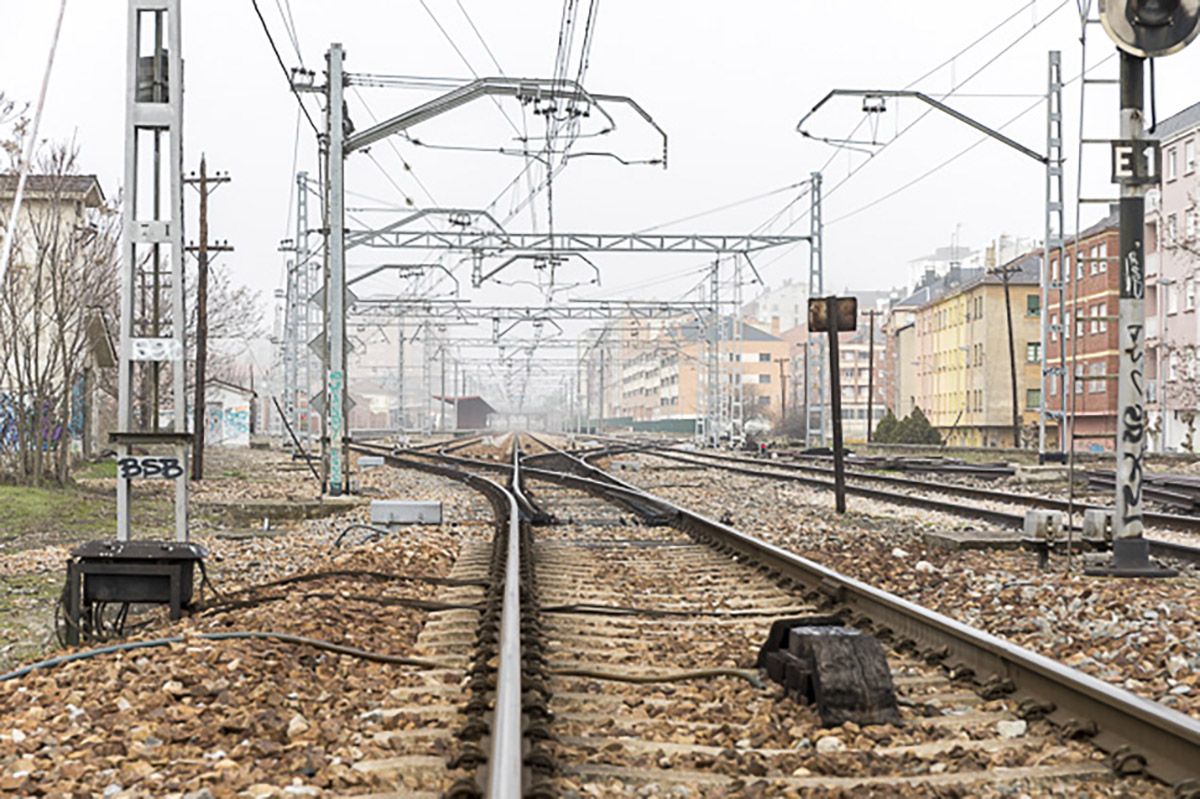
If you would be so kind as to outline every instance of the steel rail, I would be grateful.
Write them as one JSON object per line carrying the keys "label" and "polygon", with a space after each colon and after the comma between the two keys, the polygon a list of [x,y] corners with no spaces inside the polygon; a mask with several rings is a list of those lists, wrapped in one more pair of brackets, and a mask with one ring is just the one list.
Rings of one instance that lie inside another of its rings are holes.
{"label": "steel rail", "polygon": [[[362,453],[382,456],[388,465],[429,471],[462,482],[486,495],[492,503],[498,525],[507,524],[504,575],[497,654],[496,683],[490,737],[490,751],[487,763],[486,796],[490,799],[509,799],[522,796],[525,782],[523,755],[524,722],[522,708],[522,669],[520,586],[520,551],[522,514],[516,493],[489,479],[459,469],[402,458],[386,449],[352,442],[349,449]],[[406,453],[451,462],[464,459],[423,452],[410,451]],[[514,458],[512,469],[516,481],[518,464]],[[504,468],[502,464],[487,464]]]}
{"label": "steel rail", "polygon": [[[637,445],[626,448],[650,453],[668,460],[715,468],[754,477],[794,482],[813,487],[832,490],[834,486],[831,480],[767,471],[767,467],[818,474],[828,474],[830,470],[819,467],[792,463],[765,463],[723,455],[676,450],[659,446]],[[977,519],[1019,529],[1024,527],[1024,515],[973,505],[967,505],[922,495],[915,495],[848,484],[845,489],[849,494],[912,507],[926,508],[964,517]],[[931,485],[926,482],[889,475],[880,475],[848,470],[847,478],[874,481],[904,488],[921,489],[972,498],[1066,511],[1066,501],[1034,495],[1007,493],[979,487],[944,484]],[[1152,555],[1200,565],[1200,548],[1161,539],[1147,538]],[[1170,528],[1200,531],[1200,517],[1146,511],[1145,520]],[[759,468],[735,466],[731,463],[755,464]]]}
{"label": "steel rail", "polygon": [[675,525],[699,538],[795,581],[850,612],[857,619],[867,619],[900,640],[911,640],[930,653],[947,653],[942,662],[960,675],[973,677],[978,683],[1009,679],[1018,697],[1036,697],[1054,704],[1047,717],[1059,725],[1071,722],[1092,722],[1097,730],[1092,743],[1115,756],[1141,758],[1149,775],[1174,785],[1195,778],[1200,755],[1200,721],[1066,666],[1058,662],[862,582],[636,488],[565,452],[593,477],[526,468],[528,476],[564,484],[607,497],[654,503],[675,520]]}

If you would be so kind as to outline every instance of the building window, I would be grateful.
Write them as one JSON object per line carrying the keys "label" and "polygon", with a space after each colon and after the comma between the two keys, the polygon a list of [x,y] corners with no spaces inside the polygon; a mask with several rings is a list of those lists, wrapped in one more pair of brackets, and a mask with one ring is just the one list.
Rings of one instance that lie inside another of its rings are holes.
{"label": "building window", "polygon": [[758,358],[759,362],[765,362],[769,363],[772,359],[770,353],[760,353]]}
{"label": "building window", "polygon": [[1100,251],[1098,246],[1092,246],[1089,251],[1089,260],[1090,266],[1089,273],[1092,275],[1098,274],[1100,261],[1099,256]]}
{"label": "building window", "polygon": [[1041,306],[1041,298],[1039,294],[1035,293],[1027,294],[1026,301],[1026,314],[1029,316],[1036,316],[1040,314]]}
{"label": "building window", "polygon": [[1176,314],[1179,310],[1179,294],[1176,286],[1172,284],[1166,286],[1167,294],[1167,314]]}
{"label": "building window", "polygon": [[1190,311],[1194,310],[1196,306],[1196,284],[1194,278],[1187,278],[1184,282],[1184,302],[1185,310]]}
{"label": "building window", "polygon": [[1030,388],[1026,390],[1026,407],[1029,409],[1040,409],[1041,405],[1041,390],[1036,388]]}
{"label": "building window", "polygon": [[1048,392],[1050,396],[1056,396],[1057,394],[1058,379],[1056,375],[1051,375],[1048,384],[1049,391]]}
{"label": "building window", "polygon": [[1076,261],[1076,268],[1075,273],[1076,279],[1082,279],[1084,276],[1084,266],[1085,258],[1081,249],[1077,254]]}
{"label": "building window", "polygon": [[769,396],[761,396],[757,398],[757,404],[760,406],[766,406],[770,405],[771,400]]}
{"label": "building window", "polygon": [[1094,334],[1107,332],[1107,321],[1103,318],[1107,312],[1107,307],[1104,303],[1092,306],[1091,311],[1092,320],[1090,326],[1090,333]]}
{"label": "building window", "polygon": [[1184,162],[1185,174],[1189,174],[1195,171],[1196,163],[1196,144],[1195,139],[1190,139],[1184,145]]}
{"label": "building window", "polygon": [[1168,181],[1175,180],[1177,176],[1177,149],[1173,147],[1167,151],[1166,168],[1166,178]]}
{"label": "building window", "polygon": [[1197,232],[1197,226],[1200,215],[1195,209],[1189,209],[1185,214],[1185,239],[1189,241],[1195,239]]}
{"label": "building window", "polygon": [[[1091,364],[1088,370],[1089,377],[1096,378],[1102,378],[1106,373],[1106,364],[1102,362]],[[1093,379],[1089,381],[1088,393],[1104,393],[1106,390],[1105,380],[1101,379]]]}
{"label": "building window", "polygon": [[1026,350],[1026,361],[1029,363],[1036,363],[1040,362],[1040,342],[1028,342]]}
{"label": "building window", "polygon": [[1076,312],[1076,316],[1075,333],[1077,337],[1081,337],[1085,335],[1085,322],[1082,314]]}
{"label": "building window", "polygon": [[1166,240],[1167,244],[1172,245],[1176,243],[1178,238],[1178,222],[1176,214],[1169,214],[1167,218],[1166,229]]}
{"label": "building window", "polygon": [[1098,248],[1099,257],[1098,266],[1098,271],[1102,273],[1107,271],[1108,265],[1107,261],[1108,255],[1108,251],[1107,242],[1102,242]]}
{"label": "building window", "polygon": [[758,382],[761,384],[771,384],[771,374],[760,374],[758,377]]}
{"label": "building window", "polygon": [[1058,258],[1051,259],[1051,282],[1057,282],[1060,277],[1060,264]]}
{"label": "building window", "polygon": [[1058,340],[1058,334],[1057,330],[1058,322],[1058,315],[1053,313],[1050,317],[1050,324],[1049,337],[1050,341],[1055,342]]}
{"label": "building window", "polygon": [[1063,255],[1065,268],[1063,270],[1064,281],[1070,278],[1072,258],[1070,252],[1068,252]]}
{"label": "building window", "polygon": [[1175,381],[1178,376],[1179,361],[1177,352],[1171,352],[1168,358],[1168,368],[1167,381]]}
{"label": "building window", "polygon": [[1083,393],[1083,376],[1084,374],[1082,365],[1076,365],[1074,372],[1074,378],[1073,382],[1074,386],[1074,394],[1079,395]]}

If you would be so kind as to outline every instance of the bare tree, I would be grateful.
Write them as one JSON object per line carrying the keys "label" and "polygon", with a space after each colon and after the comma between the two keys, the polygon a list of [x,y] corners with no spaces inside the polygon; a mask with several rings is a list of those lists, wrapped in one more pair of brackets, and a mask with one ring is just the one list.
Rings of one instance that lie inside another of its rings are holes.
{"label": "bare tree", "polygon": [[[48,479],[65,482],[70,469],[70,421],[86,400],[79,386],[87,356],[87,309],[97,307],[116,308],[116,258],[120,224],[116,203],[92,209],[79,196],[78,147],[73,143],[41,143],[34,160],[38,194],[22,211],[14,241],[14,261],[0,286],[0,386],[6,390],[3,418],[9,427],[0,451],[0,459],[21,481],[36,484]],[[19,150],[26,128],[20,120],[3,148],[11,154]],[[0,223],[5,222],[10,209],[0,209]]]}

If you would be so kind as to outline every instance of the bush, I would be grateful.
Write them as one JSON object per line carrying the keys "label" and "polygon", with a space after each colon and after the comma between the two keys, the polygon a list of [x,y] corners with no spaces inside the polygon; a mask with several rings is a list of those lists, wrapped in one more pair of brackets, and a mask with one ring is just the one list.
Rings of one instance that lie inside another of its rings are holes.
{"label": "bush", "polygon": [[897,443],[896,438],[898,434],[898,430],[899,422],[889,407],[874,429],[872,436],[872,441],[876,443]]}
{"label": "bush", "polygon": [[918,407],[914,407],[913,411],[898,425],[898,434],[896,443],[939,446],[943,443],[940,435],[937,431],[929,422],[922,410]]}

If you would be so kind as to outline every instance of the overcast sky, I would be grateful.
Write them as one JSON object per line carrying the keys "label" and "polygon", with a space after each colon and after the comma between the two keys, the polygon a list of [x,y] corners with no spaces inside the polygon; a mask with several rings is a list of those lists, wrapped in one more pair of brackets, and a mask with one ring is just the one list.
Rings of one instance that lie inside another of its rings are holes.
{"label": "overcast sky", "polygon": [[[554,183],[556,230],[623,232],[640,230],[802,181],[823,167],[827,192],[826,288],[885,288],[906,282],[908,261],[949,242],[957,229],[964,244],[981,247],[1002,233],[1042,237],[1043,174],[1040,164],[990,141],[887,200],[888,195],[975,142],[980,135],[947,118],[930,115],[846,181],[865,156],[804,139],[794,131],[799,118],[832,88],[904,88],[1010,17],[994,34],[914,86],[935,95],[948,92],[995,58],[948,102],[994,127],[1009,122],[1045,92],[1047,49],[1062,49],[1067,80],[1080,73],[1079,22],[1075,0],[817,2],[813,0],[656,0],[601,0],[586,82],[589,90],[633,96],[670,136],[670,169],[619,165],[610,159],[575,159]],[[249,0],[184,0],[186,165],[193,169],[205,151],[211,168],[230,171],[234,182],[214,195],[211,230],[237,247],[226,259],[236,278],[270,296],[282,281],[278,241],[289,235],[293,163],[315,172],[315,139],[298,112]],[[41,130],[46,138],[79,140],[84,169],[97,173],[109,195],[117,190],[121,174],[126,6],[125,0],[70,0]],[[320,73],[330,41],[345,43],[348,71],[471,78],[471,73],[419,0],[289,0],[303,62]],[[478,208],[489,204],[522,167],[522,159],[491,153],[434,150],[399,139],[352,158],[348,168],[351,207],[416,204]],[[462,13],[465,8],[507,75],[548,76],[554,68],[561,0],[424,0],[477,74],[498,71]],[[57,1],[0,0],[0,90],[17,100],[34,100],[47,54]],[[677,297],[696,282],[703,257],[598,257],[604,285],[581,291],[589,296]],[[482,101],[413,130],[427,144],[516,147],[512,128],[493,103]],[[775,215],[797,195],[795,189],[668,228],[674,232],[744,233]],[[1164,117],[1198,100],[1199,45],[1158,64],[1158,109]],[[624,112],[613,135],[581,140],[580,148],[612,150],[631,160],[658,156],[659,144],[652,130]],[[803,246],[756,257],[768,284],[807,277],[808,251]],[[842,136],[862,120],[861,101],[847,98],[824,108],[810,126],[817,135]],[[1112,136],[1117,115],[1115,89],[1089,88],[1088,137]],[[363,89],[361,95],[380,118],[434,96],[427,91]],[[1045,110],[1039,105],[1004,130],[1037,151],[1045,148]],[[1107,152],[1095,147],[1085,161],[1085,194],[1109,194]],[[875,134],[884,141],[921,113],[915,102],[890,103]],[[298,63],[276,0],[259,1],[287,65]],[[492,304],[536,299],[528,289],[495,287],[467,295]],[[807,199],[780,216],[772,231],[807,232]],[[1101,29],[1092,26],[1088,60],[1097,63],[1115,50]],[[1066,104],[1069,140],[1078,134],[1078,82],[1068,88]],[[506,99],[508,116],[537,136],[543,122]],[[360,130],[372,122],[359,96],[350,94],[350,112]],[[353,267],[398,256],[353,254]],[[510,230],[529,230],[533,223],[527,212],[508,225]],[[358,217],[382,225],[389,214],[364,210]],[[1097,68],[1096,76],[1115,77],[1116,58]],[[513,204],[508,194],[493,207],[505,217]],[[538,226],[545,228],[545,198],[536,209]],[[566,269],[563,280],[587,277],[583,270]],[[528,279],[528,266],[511,275]],[[403,170],[397,150],[414,170]]]}

